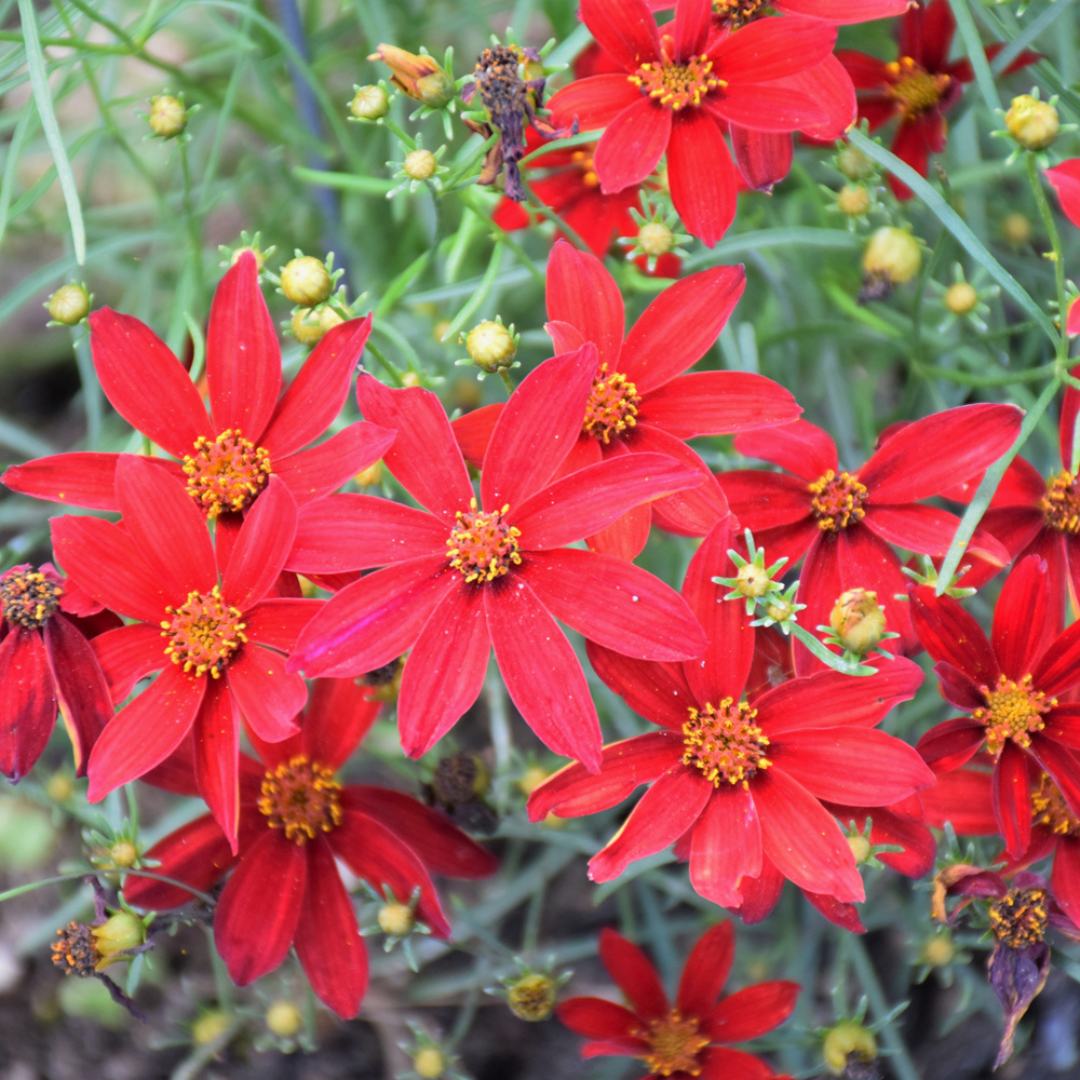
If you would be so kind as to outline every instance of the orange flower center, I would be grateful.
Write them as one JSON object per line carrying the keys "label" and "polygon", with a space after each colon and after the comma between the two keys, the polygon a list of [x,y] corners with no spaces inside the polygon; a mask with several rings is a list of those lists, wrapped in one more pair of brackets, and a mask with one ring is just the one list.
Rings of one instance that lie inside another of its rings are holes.
{"label": "orange flower center", "polygon": [[58,609],[63,591],[61,587],[48,579],[42,572],[27,568],[8,571],[0,580],[0,610],[5,621],[10,624],[16,624],[28,629],[40,629]]}
{"label": "orange flower center", "polygon": [[683,725],[684,745],[683,763],[696,766],[717,788],[725,781],[732,785],[740,783],[746,788],[758,769],[767,769],[772,763],[764,756],[769,740],[754,722],[758,712],[744,702],[737,704],[729,697],[720,701],[719,708],[708,702],[700,709],[688,708],[689,718]]}
{"label": "orange flower center", "polygon": [[259,809],[268,819],[268,827],[276,829],[284,829],[286,838],[301,846],[322,832],[329,832],[341,824],[342,816],[340,801],[341,785],[334,781],[332,770],[310,760],[306,755],[300,754],[281,764],[272,771],[267,771],[262,782]]}
{"label": "orange flower center", "polygon": [[660,104],[674,111],[678,111],[688,106],[699,106],[706,95],[712,91],[726,87],[727,83],[711,74],[713,63],[705,54],[686,63],[675,63],[669,59],[666,38],[662,60],[643,63],[634,75],[628,76],[630,82],[639,87],[642,93],[657,100]]}
{"label": "orange flower center", "polygon": [[200,436],[195,442],[193,454],[184,456],[182,469],[187,477],[187,491],[208,517],[215,517],[224,511],[244,511],[267,484],[272,471],[268,451],[243,438],[239,430],[227,429],[213,440]]}
{"label": "orange flower center", "polygon": [[521,531],[508,524],[505,518],[509,505],[496,512],[478,511],[476,500],[472,498],[470,512],[457,511],[457,522],[447,541],[450,566],[462,572],[466,582],[490,582],[508,573],[511,567],[521,563],[518,540]]}
{"label": "orange flower center", "polygon": [[862,505],[867,495],[867,488],[860,483],[855,475],[843,472],[838,476],[831,468],[817,481],[808,487],[813,496],[812,509],[820,529],[824,531],[838,531],[862,519],[865,515]]}
{"label": "orange flower center", "polygon": [[595,169],[593,157],[595,150],[595,144],[588,144],[587,146],[572,153],[571,160],[581,173],[581,179],[584,186],[595,190],[599,185],[599,179]]}
{"label": "orange flower center", "polygon": [[1027,674],[1018,683],[1000,675],[996,689],[992,690],[985,686],[980,687],[987,700],[987,706],[975,709],[972,715],[986,726],[987,747],[993,753],[998,755],[1007,739],[1011,738],[1019,746],[1026,749],[1031,745],[1031,734],[1044,729],[1043,715],[1058,704],[1057,698],[1047,699],[1046,695],[1032,688],[1032,674]]}
{"label": "orange flower center", "polygon": [[699,1020],[695,1017],[684,1017],[678,1009],[673,1009],[667,1016],[649,1021],[648,1025],[639,1025],[632,1030],[633,1036],[644,1040],[649,1044],[650,1050],[644,1057],[647,1066],[654,1075],[669,1077],[676,1073],[684,1073],[697,1078],[701,1073],[702,1066],[698,1059],[700,1052],[710,1044],[710,1038],[699,1033]]}
{"label": "orange flower center", "polygon": [[990,906],[989,915],[990,927],[997,941],[1009,948],[1021,949],[1042,943],[1048,924],[1048,895],[1046,890],[1039,888],[1013,889]]}
{"label": "orange flower center", "polygon": [[67,975],[74,974],[81,977],[87,977],[94,974],[101,957],[96,940],[89,925],[70,921],[67,927],[56,930],[60,940],[51,944],[52,962]]}
{"label": "orange flower center", "polygon": [[1058,531],[1075,535],[1080,531],[1080,492],[1077,485],[1077,478],[1067,470],[1063,470],[1047,481],[1047,494],[1038,502],[1039,509],[1043,512],[1046,523],[1049,527]]}
{"label": "orange flower center", "polygon": [[624,374],[617,372],[608,376],[606,363],[601,365],[593,384],[587,405],[583,425],[583,432],[608,444],[613,436],[617,436],[636,425],[640,399],[634,383],[627,380]]}
{"label": "orange flower center", "polygon": [[1046,826],[1052,833],[1062,836],[1075,836],[1080,834],[1080,819],[1070,809],[1059,789],[1050,776],[1043,771],[1037,786],[1032,792],[1031,799],[1033,826]]}
{"label": "orange flower center", "polygon": [[210,592],[202,593],[193,590],[179,608],[167,607],[166,611],[172,618],[161,622],[162,636],[171,640],[165,651],[174,663],[183,666],[184,671],[200,676],[209,672],[216,680],[228,666],[233,655],[247,639],[243,632],[246,628],[241,611],[226,604],[221,596],[219,587],[215,586]]}
{"label": "orange flower center", "polygon": [[891,81],[885,88],[885,93],[900,104],[905,119],[913,119],[937,106],[948,88],[951,80],[947,74],[931,74],[910,57],[903,57],[898,61],[886,65]]}
{"label": "orange flower center", "polygon": [[713,0],[712,5],[713,13],[732,29],[736,29],[751,21],[763,12],[765,5],[765,0]]}

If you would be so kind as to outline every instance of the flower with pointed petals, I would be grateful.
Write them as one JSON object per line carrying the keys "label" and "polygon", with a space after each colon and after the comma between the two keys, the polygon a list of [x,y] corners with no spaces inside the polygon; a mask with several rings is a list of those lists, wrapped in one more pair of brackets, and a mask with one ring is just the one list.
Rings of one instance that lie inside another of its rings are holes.
{"label": "flower with pointed petals", "polygon": [[589,1040],[582,1049],[582,1057],[623,1056],[637,1057],[650,1072],[643,1080],[702,1078],[706,1080],[765,1080],[776,1075],[763,1060],[726,1045],[759,1037],[784,1022],[793,1010],[800,987],[794,982],[780,981],[752,985],[717,1001],[732,966],[735,945],[732,924],[728,920],[709,929],[696,943],[683,970],[674,1007],[670,1003],[653,966],[641,950],[612,929],[601,931],[599,957],[630,1005],[625,1007],[601,998],[571,998],[560,1005],[556,1013],[563,1024]]}
{"label": "flower with pointed petals", "polygon": [[[209,516],[217,516],[222,536],[235,537],[240,512],[250,509],[272,476],[278,476],[299,506],[326,494],[381,457],[394,434],[366,424],[353,424],[315,447],[303,448],[323,434],[344,405],[355,368],[370,331],[371,317],[344,323],[325,334],[288,388],[281,394],[281,357],[276,330],[258,284],[255,256],[246,251],[218,284],[210,314],[205,353],[211,415],[183,366],[149,327],[132,317],[104,308],[90,315],[91,345],[96,372],[109,402],[130,424],[179,461],[153,457],[155,466],[184,480],[190,497]],[[70,505],[113,511],[121,509],[114,481],[118,454],[77,452],[43,458],[7,469],[2,482],[17,492]]]}
{"label": "flower with pointed petals", "polygon": [[598,720],[581,667],[555,618],[589,638],[639,658],[678,660],[701,654],[703,633],[681,597],[655,577],[621,560],[565,546],[607,527],[635,505],[699,483],[699,473],[660,453],[627,455],[593,464],[553,482],[580,431],[597,364],[595,346],[587,344],[536,368],[511,396],[492,433],[477,499],[444,409],[435,395],[419,388],[392,390],[365,374],[356,387],[361,413],[379,423],[393,423],[398,437],[383,461],[425,511],[364,495],[336,495],[303,508],[289,569],[320,574],[383,567],[340,590],[299,637],[289,665],[313,675],[357,675],[377,669],[412,648],[401,682],[397,719],[406,753],[419,757],[446,733],[480,694],[492,645],[511,699],[541,740],[554,751],[599,767],[601,739]]}
{"label": "flower with pointed petals", "polygon": [[289,490],[280,478],[271,476],[265,492],[245,517],[223,566],[202,514],[179,479],[140,456],[120,455],[116,467],[116,494],[124,518],[120,524],[86,516],[52,518],[52,543],[57,558],[77,585],[92,598],[135,622],[96,637],[92,643],[115,703],[123,703],[139,680],[155,671],[162,674],[108,723],[90,754],[88,799],[95,801],[160,764],[193,730],[198,788],[222,828],[235,845],[237,824],[238,756],[241,715],[251,732],[270,743],[296,732],[294,719],[308,696],[302,678],[286,672],[282,652],[291,648],[299,630],[323,602],[271,596],[296,532],[296,508]]}
{"label": "flower with pointed petals", "polygon": [[[1045,170],[1045,174],[1057,192],[1062,209],[1070,221],[1080,228],[1080,158],[1072,158],[1052,168]],[[1067,313],[1066,332],[1070,335],[1080,335],[1080,297],[1076,297],[1070,305]]]}
{"label": "flower with pointed petals", "polygon": [[996,607],[991,637],[987,638],[974,618],[956,601],[947,596],[937,597],[929,586],[913,586],[909,591],[915,628],[928,653],[935,661],[942,695],[952,706],[970,715],[950,719],[928,731],[916,747],[935,772],[947,772],[966,764],[984,745],[994,760],[992,780],[994,814],[1009,856],[1019,859],[1030,845],[1032,834],[1032,766],[1049,775],[1072,814],[1080,814],[1080,769],[1075,751],[1080,749],[1080,706],[1058,700],[1080,684],[1080,623],[1075,623],[1047,645],[1043,627],[1051,601],[1046,561],[1031,554],[1019,562],[1005,582]]}
{"label": "flower with pointed petals", "polygon": [[[496,870],[497,860],[436,812],[403,793],[378,787],[341,784],[333,777],[367,733],[380,709],[353,680],[317,680],[299,733],[273,745],[254,737],[262,765],[245,754],[240,756],[240,844],[238,854],[211,815],[199,818],[159,841],[146,855],[161,862],[157,872],[205,892],[232,870],[214,914],[215,945],[234,981],[243,986],[278,967],[293,946],[317,996],[344,1019],[356,1016],[367,985],[367,957],[356,916],[334,860],[339,859],[360,879],[403,900],[418,894],[417,915],[436,936],[446,938],[450,930],[430,873],[462,878],[484,878]],[[129,877],[124,889],[127,902],[158,910],[178,907],[193,899],[184,889],[148,878]],[[144,778],[179,794],[195,794],[193,744],[187,740],[163,766]]]}
{"label": "flower with pointed petals", "polygon": [[795,17],[761,20],[733,33],[714,33],[710,0],[677,0],[674,22],[659,30],[646,0],[583,0],[580,15],[598,42],[622,68],[621,74],[599,75],[570,84],[549,102],[557,123],[564,124],[577,117],[581,130],[605,128],[593,159],[603,192],[613,195],[649,177],[665,153],[672,200],[687,230],[711,247],[722,237],[734,218],[738,178],[721,129],[728,123],[755,130],[786,133],[829,120],[830,109],[817,100],[813,89],[788,81],[823,63],[832,51],[837,29],[823,22]]}
{"label": "flower with pointed petals", "polygon": [[[737,27],[775,13],[801,16],[838,24],[855,24],[900,15],[907,10],[910,0],[712,0],[713,20],[719,25]],[[667,10],[675,6],[674,0],[648,0],[652,9],[658,11]]]}
{"label": "flower with pointed petals", "polygon": [[888,806],[933,782],[933,776],[910,747],[874,727],[894,705],[913,696],[923,677],[917,666],[899,657],[877,674],[855,679],[830,670],[780,684],[748,702],[741,699],[754,661],[755,632],[741,603],[721,602],[725,589],[711,581],[716,571],[730,577],[735,567],[726,552],[736,544],[730,517],[714,528],[692,559],[682,592],[710,638],[704,657],[681,665],[644,663],[588,642],[589,657],[599,676],[635,710],[662,730],[605,746],[599,776],[589,776],[579,764],[568,766],[545,781],[529,796],[530,819],[584,816],[614,807],[641,784],[652,784],[613,839],[589,864],[593,881],[615,880],[632,863],[678,842],[689,850],[691,883],[700,896],[741,912],[745,901],[752,921],[759,903],[775,904],[776,896],[764,897],[758,879],[788,879],[805,890],[847,904],[864,899],[863,885],[848,841],[822,799],[848,806]]}
{"label": "flower with pointed petals", "polygon": [[47,744],[59,710],[72,743],[77,776],[85,775],[87,759],[94,742],[114,713],[109,688],[88,638],[95,632],[94,622],[78,617],[90,614],[96,606],[71,587],[49,562],[36,569],[28,563],[15,566],[0,576],[0,686],[4,687],[0,716],[0,772],[16,783],[30,771]]}
{"label": "flower with pointed petals", "polygon": [[[916,552],[944,556],[960,523],[954,514],[920,503],[984,469],[1009,448],[1019,429],[1022,411],[1011,405],[977,404],[951,409],[886,432],[872,457],[856,471],[840,471],[836,446],[826,432],[803,420],[764,431],[738,434],[734,443],[739,452],[771,462],[795,475],[747,470],[727,472],[717,476],[733,513],[749,528],[770,562],[786,555],[793,564],[806,554],[798,600],[808,606],[801,621],[810,627],[826,623],[838,596],[855,586],[875,591],[886,609],[887,627],[902,637],[883,643],[907,654],[918,647],[907,604],[895,601],[895,594],[905,594],[907,582],[891,544]],[[1009,554],[993,536],[980,529],[971,546],[1003,565]],[[799,674],[812,669],[812,656],[800,646],[795,656]]]}
{"label": "flower with pointed petals", "polygon": [[[593,550],[633,560],[645,546],[652,521],[681,534],[704,535],[727,509],[723,494],[700,458],[683,441],[696,436],[728,433],[786,423],[802,411],[789,392],[775,382],[756,374],[715,371],[683,374],[714,342],[744,290],[745,274],[742,267],[720,267],[696,273],[662,292],[625,336],[623,299],[614,280],[600,261],[559,241],[549,259],[547,281],[548,329],[559,351],[577,348],[586,340],[597,346],[598,362],[581,431],[562,469],[566,472],[631,454],[660,453],[675,457],[697,470],[704,482],[671,497],[638,506],[588,542]],[[454,421],[454,429],[468,461],[478,466],[484,462],[491,431],[505,406],[492,404]]]}

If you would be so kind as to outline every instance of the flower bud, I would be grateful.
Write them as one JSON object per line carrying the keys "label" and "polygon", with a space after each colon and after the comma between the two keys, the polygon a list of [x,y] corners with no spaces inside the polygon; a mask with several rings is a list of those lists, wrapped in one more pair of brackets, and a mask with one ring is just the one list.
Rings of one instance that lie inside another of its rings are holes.
{"label": "flower bud", "polygon": [[921,252],[915,238],[907,231],[893,227],[885,226],[877,230],[871,237],[863,257],[863,269],[870,277],[884,277],[892,285],[902,284],[912,279],[919,271],[921,264]]}
{"label": "flower bud", "polygon": [[436,1080],[443,1075],[447,1064],[444,1054],[435,1046],[424,1046],[417,1050],[413,1056],[412,1063],[416,1074],[424,1080]]}
{"label": "flower bud", "polygon": [[56,772],[48,778],[45,788],[46,795],[55,802],[60,803],[66,802],[74,794],[75,788],[72,777],[67,772]]}
{"label": "flower bud", "polygon": [[90,297],[84,285],[71,283],[58,289],[50,298],[45,306],[50,316],[55,322],[68,326],[75,326],[86,318],[90,310]]}
{"label": "flower bud", "polygon": [[475,326],[469,333],[465,342],[466,349],[472,361],[485,372],[494,373],[501,369],[510,367],[516,355],[516,344],[513,333],[499,322],[491,321],[484,321]]}
{"label": "flower bud", "polygon": [[416,922],[414,911],[407,905],[395,902],[380,906],[377,916],[377,921],[380,929],[384,934],[394,937],[405,937],[409,935],[415,926]]}
{"label": "flower bud", "polygon": [[247,252],[251,253],[255,259],[257,270],[261,272],[264,267],[266,255],[257,247],[252,245],[248,245],[239,247],[231,253],[229,262],[230,266],[235,266],[243,254]]}
{"label": "flower bud", "polygon": [[763,567],[751,562],[740,568],[736,576],[737,582],[733,590],[741,596],[759,598],[766,595],[770,590],[771,580],[768,573]]}
{"label": "flower bud", "polygon": [[527,797],[548,778],[549,772],[541,766],[535,765],[526,769],[518,780],[517,785],[522,794]]}
{"label": "flower bud", "polygon": [[405,387],[416,387],[421,386],[421,380],[419,375],[414,371],[406,371],[402,376],[402,385]]}
{"label": "flower bud", "polygon": [[354,117],[364,120],[374,121],[386,116],[389,110],[389,99],[387,93],[380,85],[367,85],[362,87],[356,87],[356,92],[350,102],[350,110]]}
{"label": "flower bud", "polygon": [[392,70],[391,80],[397,88],[410,97],[432,108],[444,108],[457,95],[453,81],[445,70],[430,56],[413,54],[391,45],[380,44],[375,53],[368,56],[369,61],[380,60]]}
{"label": "flower bud", "polygon": [[314,307],[328,299],[333,289],[333,281],[325,264],[317,258],[309,256],[300,256],[289,261],[282,269],[280,279],[282,292],[292,303],[308,307]]}
{"label": "flower bud", "polygon": [[642,253],[651,258],[658,258],[671,252],[675,246],[675,237],[670,227],[662,221],[649,221],[641,225],[638,234],[638,247]]}
{"label": "flower bud", "polygon": [[1013,212],[1005,216],[1002,222],[1002,233],[1010,243],[1020,246],[1029,242],[1032,235],[1032,227],[1030,221],[1023,213]]}
{"label": "flower bud", "polygon": [[176,137],[183,133],[187,124],[187,114],[183,101],[172,95],[158,95],[150,99],[150,113],[148,122],[153,134],[165,139]]}
{"label": "flower bud", "polygon": [[871,206],[872,201],[870,191],[862,185],[847,184],[838,192],[836,205],[841,212],[850,217],[858,217],[867,213]]}
{"label": "flower bud", "polygon": [[412,180],[421,181],[430,179],[436,172],[438,163],[434,153],[425,149],[417,149],[406,155],[402,168],[405,175]]}
{"label": "flower bud", "polygon": [[136,948],[146,943],[146,929],[142,921],[134,914],[121,910],[109,918],[103,925],[92,927],[91,932],[95,940],[98,952],[102,958],[96,966],[99,971],[110,964],[124,958],[116,955]]}
{"label": "flower bud", "polygon": [[922,949],[922,958],[925,963],[934,968],[944,967],[951,963],[956,954],[956,947],[947,931],[935,935],[926,941]]}
{"label": "flower bud", "polygon": [[299,1033],[303,1025],[303,1017],[296,1005],[286,1000],[277,1000],[271,1004],[266,1013],[265,1022],[267,1029],[275,1035],[281,1038],[293,1038]]}
{"label": "flower bud", "polygon": [[117,868],[129,868],[135,865],[138,858],[138,849],[132,842],[124,840],[116,842],[109,850],[109,855],[112,865]]}
{"label": "flower bud", "polygon": [[769,603],[766,608],[766,614],[768,618],[780,623],[787,622],[795,613],[795,609],[792,603],[778,596]]}
{"label": "flower bud", "polygon": [[226,1033],[230,1027],[232,1022],[230,1016],[223,1011],[215,1010],[203,1014],[194,1021],[191,1030],[192,1042],[197,1046],[204,1046],[214,1042]]}
{"label": "flower bud", "polygon": [[846,837],[856,865],[861,865],[867,862],[871,854],[871,845],[867,838],[860,834]]}
{"label": "flower bud", "polygon": [[357,484],[363,488],[368,488],[380,483],[382,476],[382,462],[380,460],[355,475],[354,479]]}
{"label": "flower bud", "polygon": [[885,610],[878,604],[876,592],[859,588],[845,591],[838,599],[830,615],[829,624],[846,650],[862,656],[882,642],[885,632]]}
{"label": "flower bud", "polygon": [[847,144],[836,156],[836,164],[839,171],[849,180],[864,180],[874,175],[875,169],[873,161],[862,151],[856,147]]}
{"label": "flower bud", "polygon": [[551,1014],[555,1004],[558,984],[550,976],[534,972],[523,976],[507,988],[507,997],[509,1008],[518,1018],[531,1022],[545,1021]]}
{"label": "flower bud", "polygon": [[1008,111],[1005,116],[1006,129],[1021,147],[1030,151],[1045,149],[1054,142],[1060,127],[1059,115],[1055,107],[1032,96],[1025,94],[1014,98]]}
{"label": "flower bud", "polygon": [[827,1032],[824,1043],[823,1054],[826,1065],[836,1075],[841,1075],[847,1067],[849,1057],[852,1053],[864,1062],[869,1062],[877,1058],[877,1044],[873,1032],[854,1021],[842,1021]]}

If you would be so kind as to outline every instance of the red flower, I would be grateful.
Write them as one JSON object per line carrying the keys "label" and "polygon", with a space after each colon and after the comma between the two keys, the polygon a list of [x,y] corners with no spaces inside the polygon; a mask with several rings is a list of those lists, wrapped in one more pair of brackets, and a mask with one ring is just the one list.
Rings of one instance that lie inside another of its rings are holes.
{"label": "red flower", "polygon": [[[910,0],[712,0],[713,16],[716,22],[736,27],[766,16],[773,11],[783,14],[798,15],[839,24],[855,24],[903,14],[907,9]],[[667,10],[675,6],[675,0],[649,0],[650,7],[657,11]]]}
{"label": "red flower", "polygon": [[1073,814],[1080,814],[1080,761],[1073,751],[1080,749],[1080,705],[1060,704],[1058,696],[1080,685],[1080,623],[1076,623],[1046,646],[1043,628],[1051,600],[1046,562],[1034,554],[1020,561],[1005,582],[996,607],[991,639],[987,638],[974,618],[950,596],[936,597],[932,588],[923,585],[910,589],[912,616],[921,641],[935,661],[942,695],[958,710],[972,714],[940,723],[921,738],[916,748],[936,772],[950,772],[969,761],[984,744],[993,758],[993,802],[995,818],[1010,857],[1019,858],[1029,847],[1032,835],[1032,789],[1029,763],[1050,776]]}
{"label": "red flower", "polygon": [[114,713],[108,686],[88,638],[96,629],[78,616],[89,614],[86,603],[49,562],[36,569],[29,564],[14,566],[0,577],[0,683],[4,688],[0,716],[0,772],[16,783],[29,772],[48,743],[59,709],[73,746],[77,776],[84,775],[91,746]]}
{"label": "red flower", "polygon": [[710,0],[678,0],[675,19],[662,37],[645,0],[583,0],[580,14],[600,45],[620,64],[625,74],[599,75],[573,83],[556,94],[549,104],[560,125],[577,117],[582,130],[605,128],[594,159],[602,190],[611,195],[646,179],[666,152],[672,200],[688,231],[712,247],[724,234],[734,217],[738,180],[721,130],[725,122],[761,131],[788,132],[828,120],[828,112],[804,89],[779,82],[821,64],[832,51],[836,29],[820,21],[794,18],[762,20],[729,35],[716,35],[712,29]]}
{"label": "red flower", "polygon": [[406,753],[419,757],[444,735],[480,694],[492,645],[511,699],[541,740],[556,752],[599,766],[601,738],[598,720],[581,667],[555,618],[599,642],[642,658],[674,660],[699,655],[705,643],[701,630],[679,595],[651,575],[617,559],[566,547],[610,524],[639,503],[698,483],[699,473],[659,454],[630,455],[594,464],[552,483],[579,433],[596,366],[596,349],[590,344],[540,366],[517,388],[496,424],[482,474],[479,506],[446,414],[436,395],[418,388],[390,390],[370,376],[361,376],[356,390],[363,415],[392,424],[399,433],[384,462],[426,512],[367,495],[339,495],[304,507],[289,569],[319,573],[386,567],[341,589],[302,633],[289,664],[312,675],[351,676],[374,670],[412,649],[401,683],[397,717]]}
{"label": "red flower", "polygon": [[161,670],[160,676],[110,721],[90,753],[88,799],[95,801],[160,764],[194,730],[197,787],[224,831],[235,843],[237,823],[237,765],[241,714],[252,732],[267,742],[283,739],[296,730],[293,720],[307,698],[304,680],[285,671],[283,658],[270,649],[289,650],[301,626],[321,607],[321,601],[269,598],[296,533],[296,509],[286,485],[276,476],[242,522],[225,563],[215,551],[203,515],[177,478],[139,456],[120,455],[116,468],[116,494],[124,518],[119,525],[91,517],[64,516],[51,521],[54,553],[77,584],[94,599],[135,622],[95,638],[93,644],[116,704],[124,701],[141,678]]}
{"label": "red flower", "polygon": [[[232,535],[239,525],[234,512],[248,509],[272,476],[278,476],[300,506],[331,491],[380,458],[394,433],[355,423],[317,446],[301,449],[324,433],[345,402],[353,372],[370,331],[371,317],[345,323],[328,331],[282,396],[280,349],[276,331],[259,287],[255,257],[246,252],[218,285],[210,313],[206,365],[211,417],[182,364],[145,323],[103,307],[89,317],[95,368],[106,396],[120,415],[179,462],[154,458],[155,465],[185,481],[189,494],[208,516],[220,515]],[[79,452],[47,457],[8,469],[2,482],[20,493],[67,504],[112,511],[121,509],[114,482],[118,454]]]}
{"label": "red flower", "polygon": [[[547,282],[548,329],[559,351],[577,348],[586,340],[597,346],[599,365],[594,376],[583,427],[561,471],[567,472],[631,453],[663,453],[697,470],[704,483],[670,497],[638,506],[601,533],[588,538],[591,549],[633,560],[644,548],[653,521],[677,533],[703,536],[727,509],[723,494],[702,460],[683,441],[696,436],[719,434],[785,423],[802,411],[788,391],[770,380],[754,374],[715,371],[683,374],[714,342],[742,293],[746,280],[742,267],[720,267],[695,274],[661,292],[625,337],[623,299],[613,278],[598,260],[560,241],[549,259]],[[492,404],[454,421],[454,431],[468,461],[478,466],[485,460],[489,438],[504,406]]]}
{"label": "red flower", "polygon": [[[727,908],[749,907],[755,919],[774,878],[785,877],[810,893],[823,894],[843,904],[864,899],[862,882],[845,835],[822,801],[848,806],[888,806],[932,782],[933,776],[910,747],[874,727],[895,704],[911,697],[923,679],[917,666],[899,657],[875,675],[857,679],[830,671],[783,683],[749,702],[740,701],[753,663],[755,634],[743,604],[720,599],[727,590],[712,583],[712,575],[734,576],[734,567],[726,552],[735,545],[735,525],[727,517],[711,532],[691,561],[682,593],[705,627],[710,641],[703,658],[679,665],[642,663],[588,642],[589,656],[599,676],[635,710],[662,730],[605,746],[600,776],[591,777],[577,764],[562,769],[534,791],[527,806],[531,818],[584,816],[614,807],[642,783],[652,783],[611,842],[589,863],[592,880],[612,881],[632,862],[652,855],[677,841],[689,848],[691,884],[700,895]],[[765,911],[777,900],[773,892]]]}
{"label": "red flower", "polygon": [[[802,420],[780,427],[737,435],[735,444],[740,453],[764,459],[792,472],[793,476],[751,470],[727,472],[718,477],[732,510],[744,527],[749,527],[771,562],[786,555],[794,563],[806,553],[799,598],[808,608],[799,620],[809,627],[825,623],[838,596],[848,588],[860,587],[875,591],[886,610],[888,629],[902,634],[895,647],[906,653],[918,648],[907,604],[895,601],[895,593],[905,594],[907,582],[891,543],[914,552],[944,555],[960,523],[953,514],[919,503],[983,469],[1009,448],[1019,428],[1022,412],[1012,405],[978,404],[951,409],[889,431],[869,460],[855,472],[839,471],[837,448],[826,432]],[[1009,558],[1006,549],[984,530],[976,534],[972,547],[1003,563]],[[795,659],[801,675],[812,669],[812,656],[799,646]]]}
{"label": "red flower", "polygon": [[[240,758],[240,847],[238,855],[211,816],[199,818],[162,839],[146,855],[161,862],[155,872],[205,891],[235,868],[222,893],[214,917],[215,944],[234,981],[243,986],[278,967],[293,946],[317,996],[344,1019],[356,1016],[367,985],[367,957],[352,905],[336,865],[336,857],[380,893],[386,885],[403,904],[419,889],[418,917],[440,938],[451,932],[428,871],[458,878],[482,878],[496,870],[496,860],[438,813],[400,792],[376,787],[339,784],[333,777],[366,734],[380,709],[353,680],[316,681],[300,733],[273,745],[254,739],[263,766],[244,754]],[[130,877],[124,887],[125,899],[144,908],[169,909],[193,899],[185,890],[150,879]],[[182,794],[193,794],[191,748],[188,744],[148,780]]]}
{"label": "red flower", "polygon": [[582,1057],[629,1056],[639,1058],[650,1071],[645,1080],[702,1078],[706,1080],[765,1080],[776,1075],[762,1059],[721,1045],[757,1038],[781,1024],[793,1011],[800,987],[794,982],[778,981],[750,986],[717,1001],[731,968],[734,952],[732,924],[726,921],[709,929],[695,945],[683,971],[674,1008],[669,1002],[656,971],[643,952],[612,929],[603,929],[600,939],[601,961],[630,1004],[630,1009],[603,999],[585,997],[568,999],[557,1008],[558,1018],[574,1032],[591,1040],[582,1049]]}
{"label": "red flower", "polygon": [[[1054,168],[1045,170],[1045,174],[1057,191],[1063,211],[1072,223],[1080,228],[1080,158],[1074,158],[1063,162]],[[1066,331],[1070,335],[1080,335],[1080,296],[1071,303],[1067,315]]]}

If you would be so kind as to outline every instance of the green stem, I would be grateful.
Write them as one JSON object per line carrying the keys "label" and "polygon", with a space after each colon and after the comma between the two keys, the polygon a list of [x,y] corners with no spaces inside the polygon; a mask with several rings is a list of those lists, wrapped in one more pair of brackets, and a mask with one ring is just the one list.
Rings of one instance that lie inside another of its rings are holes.
{"label": "green stem", "polygon": [[504,368],[499,368],[499,375],[506,389],[509,396],[513,394],[515,389],[514,383],[508,371]]}
{"label": "green stem", "polygon": [[[853,966],[868,1000],[872,1013],[879,1019],[886,1017],[890,1011],[883,989],[862,940],[858,935],[848,934],[846,937]],[[890,1063],[900,1080],[920,1080],[920,1075],[901,1035],[892,1023],[888,1023],[880,1030],[883,1040],[890,1053]]]}
{"label": "green stem", "polygon": [[[1052,248],[1051,260],[1054,264],[1058,308],[1060,317],[1064,320],[1067,309],[1067,304],[1063,250],[1059,231],[1039,176],[1037,154],[1029,150],[1026,154],[1026,169],[1029,182]],[[1062,332],[1057,344],[1057,359],[1063,367],[1068,355],[1068,336]]]}
{"label": "green stem", "polygon": [[194,270],[197,296],[201,305],[205,292],[205,282],[203,273],[201,231],[199,222],[194,209],[192,197],[193,189],[187,151],[187,139],[181,135],[180,140],[180,152],[183,181],[183,204]]}
{"label": "green stem", "polygon": [[1057,361],[1026,370],[1015,372],[1004,372],[1000,374],[983,375],[934,365],[921,363],[913,365],[916,372],[926,378],[939,378],[966,386],[975,387],[988,387],[1009,386],[1016,383],[1041,381],[1057,372]]}

